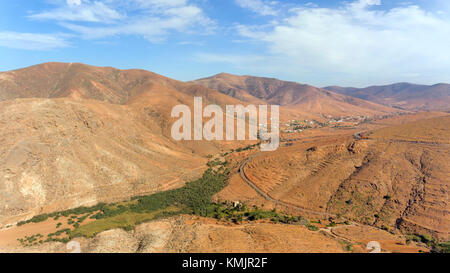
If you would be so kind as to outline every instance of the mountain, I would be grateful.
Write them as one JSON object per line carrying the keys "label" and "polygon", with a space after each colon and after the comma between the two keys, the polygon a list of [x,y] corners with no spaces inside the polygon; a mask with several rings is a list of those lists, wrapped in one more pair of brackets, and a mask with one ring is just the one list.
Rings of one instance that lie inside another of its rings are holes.
{"label": "mountain", "polygon": [[82,64],[46,63],[22,69],[0,73],[0,182],[0,226],[26,219],[38,214],[104,202],[110,202],[181,186],[187,181],[202,174],[209,154],[216,154],[224,147],[224,143],[196,141],[174,141],[170,136],[170,129],[173,120],[170,115],[172,107],[179,104],[193,105],[193,95],[202,96],[205,104],[238,104],[242,102],[216,91],[195,84],[176,81],[145,70],[123,70],[90,66]]}
{"label": "mountain", "polygon": [[[292,206],[303,208],[299,213],[304,216],[316,212],[343,216],[347,219],[393,232],[400,230],[405,234],[427,234],[445,241],[449,241],[448,192],[450,165],[450,115],[443,113],[422,113],[415,121],[412,115],[400,116],[405,123],[384,127],[366,132],[367,139],[355,139],[352,131],[347,131],[347,135],[332,134],[314,139],[303,137],[292,145],[279,148],[277,151],[257,154],[250,159],[240,171],[253,185],[251,186],[237,178],[231,177],[229,185],[217,196],[221,200],[240,200],[247,204],[267,207],[276,202],[278,211],[294,211]],[[273,200],[269,202],[264,196],[268,196]]]}
{"label": "mountain", "polygon": [[200,95],[217,104],[232,103],[237,101],[214,91],[191,83],[185,83],[168,78],[149,71],[137,69],[121,70],[109,67],[98,67],[77,63],[45,63],[26,68],[0,73],[0,101],[22,98],[56,98],[91,99],[116,104],[128,104],[140,96],[147,94],[169,98],[166,93],[172,93],[176,92],[182,95]]}
{"label": "mountain", "polygon": [[396,83],[396,84],[380,86],[373,86],[359,89],[359,88],[333,86],[325,87],[324,89],[350,96],[356,97],[385,105],[409,110],[446,111],[450,111],[450,84],[420,85],[405,83]]}
{"label": "mountain", "polygon": [[[261,153],[256,149],[241,149],[249,142],[174,141],[171,136],[171,110],[175,105],[184,104],[192,108],[194,96],[202,96],[205,104],[229,105],[244,104],[278,104],[282,106],[280,116],[287,114],[316,117],[323,115],[376,115],[398,111],[372,102],[307,85],[273,79],[223,74],[194,82],[181,82],[144,70],[124,70],[73,63],[46,63],[22,69],[0,73],[0,220],[0,248],[20,245],[18,240],[38,234],[52,235],[68,225],[73,216],[50,217],[44,222],[13,225],[36,215],[97,204],[124,201],[131,206],[136,200],[128,201],[130,197],[145,195],[177,188],[198,177],[204,172],[209,158],[225,159],[231,174],[224,188],[214,196],[213,200],[238,201],[249,208],[253,206],[318,220],[316,228],[324,228],[342,216],[357,223],[315,232],[305,218],[301,226],[260,222],[236,224],[216,219],[180,216],[137,226],[132,232],[114,229],[120,215],[99,219],[79,215],[78,221],[98,225],[104,230],[93,238],[80,238],[83,248],[89,251],[106,251],[110,245],[117,251],[247,251],[251,249],[286,251],[324,251],[332,245],[331,251],[340,251],[340,238],[353,238],[355,246],[380,238],[392,245],[406,245],[405,241],[394,241],[386,231],[428,235],[448,240],[447,198],[450,120],[448,113],[434,112],[395,115],[350,127],[328,127],[306,130],[281,141],[278,151]],[[65,244],[52,242],[41,246],[66,251]],[[223,241],[223,233],[239,239]],[[252,243],[257,236],[264,244],[256,245]],[[372,237],[373,232],[379,233],[381,237]],[[156,245],[150,243],[160,237]]]}
{"label": "mountain", "polygon": [[246,102],[257,104],[262,103],[266,103],[279,105],[289,111],[294,111],[305,116],[331,115],[335,116],[350,115],[370,115],[390,113],[395,112],[395,109],[360,99],[340,94],[308,85],[285,81],[272,78],[267,78],[248,76],[240,76],[222,73],[211,77],[200,79],[193,82],[212,89],[215,89],[223,93]]}

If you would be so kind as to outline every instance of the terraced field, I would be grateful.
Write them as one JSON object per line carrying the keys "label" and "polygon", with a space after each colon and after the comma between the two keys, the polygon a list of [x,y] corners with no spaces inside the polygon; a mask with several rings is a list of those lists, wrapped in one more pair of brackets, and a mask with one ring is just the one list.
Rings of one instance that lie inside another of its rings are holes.
{"label": "terraced field", "polygon": [[[354,140],[350,137],[328,138],[318,142],[310,143],[310,141],[306,141],[289,148],[281,149],[276,153],[266,155],[262,154],[249,162],[244,169],[246,176],[258,186],[262,190],[274,199],[305,208],[313,210],[326,212],[326,205],[332,194],[338,189],[340,182],[354,170],[354,166],[361,160],[360,156],[353,154],[348,151],[348,146],[354,145]],[[331,173],[335,174],[332,176],[328,175]]]}
{"label": "terraced field", "polygon": [[[428,234],[447,241],[449,237],[448,229],[450,225],[448,199],[450,149],[447,136],[450,132],[450,116],[445,116],[379,129],[369,134],[369,139],[357,140],[352,135],[335,137],[322,137],[318,139],[304,139],[290,147],[281,148],[274,153],[261,153],[251,157],[242,169],[245,175],[260,192],[260,199],[254,197],[253,193],[249,194],[251,202],[265,204],[286,204],[305,209],[337,215],[365,224],[372,225],[392,232],[401,231],[408,234]],[[243,194],[232,196],[233,188],[239,185],[237,181],[231,184],[223,191],[222,196],[242,200]],[[256,190],[250,188],[247,192]]]}

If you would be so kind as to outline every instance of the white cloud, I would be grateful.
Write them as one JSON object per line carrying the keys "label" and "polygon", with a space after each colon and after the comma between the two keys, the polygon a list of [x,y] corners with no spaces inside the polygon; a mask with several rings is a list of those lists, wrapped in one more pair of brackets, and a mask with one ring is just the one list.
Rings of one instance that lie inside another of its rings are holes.
{"label": "white cloud", "polygon": [[241,7],[244,8],[251,10],[251,11],[265,16],[268,15],[273,15],[273,16],[278,14],[277,10],[273,8],[273,5],[277,4],[277,2],[270,2],[259,0],[235,0],[236,4]]}
{"label": "white cloud", "polygon": [[109,22],[117,20],[125,17],[115,10],[109,7],[104,3],[96,1],[92,3],[88,2],[83,4],[80,0],[68,0],[66,5],[57,8],[52,10],[39,13],[28,16],[33,19],[47,20],[68,21],[98,22]]}
{"label": "white cloud", "polygon": [[164,7],[169,7],[182,6],[187,4],[187,0],[133,0],[129,1],[131,2],[138,5],[139,7],[144,8]]}
{"label": "white cloud", "polygon": [[69,6],[77,5],[81,5],[81,2],[83,1],[79,0],[68,0],[66,1]]}
{"label": "white cloud", "polygon": [[[201,8],[191,4],[186,0],[137,0],[123,1],[119,0],[87,1],[68,0],[64,5],[60,5],[55,9],[34,14],[28,17],[33,19],[52,20],[59,22],[60,25],[80,34],[82,38],[91,39],[97,39],[117,35],[136,35],[141,36],[151,42],[159,42],[164,40],[173,32],[197,33],[201,34],[208,33],[213,29],[216,24],[204,14]],[[89,25],[85,24],[88,21]]]}
{"label": "white cloud", "polygon": [[353,82],[357,81],[363,85],[375,82],[407,80],[416,81],[450,81],[450,56],[449,52],[450,38],[450,20],[446,17],[427,12],[416,6],[412,5],[399,7],[388,10],[375,10],[370,6],[381,4],[381,1],[367,0],[362,0],[349,3],[335,9],[328,8],[306,7],[294,9],[292,14],[282,20],[278,24],[269,27],[249,26],[238,26],[238,33],[242,36],[259,41],[267,45],[271,57],[267,57],[267,68],[271,71],[277,67],[281,69],[281,73],[295,77],[308,74],[324,75],[337,83]]}
{"label": "white cloud", "polygon": [[18,49],[33,50],[48,50],[70,46],[64,38],[59,35],[46,34],[32,33],[10,32],[0,32],[0,46],[5,47]]}
{"label": "white cloud", "polygon": [[381,0],[366,0],[366,3],[369,5],[381,5]]}
{"label": "white cloud", "polygon": [[185,6],[181,7],[176,7],[165,9],[160,15],[162,16],[153,16],[133,18],[128,21],[120,24],[90,27],[75,24],[65,23],[61,24],[65,27],[81,34],[83,38],[90,39],[97,39],[117,35],[139,35],[151,42],[161,42],[169,35],[171,31],[184,32],[190,31],[194,26],[198,25],[202,26],[202,33],[206,33],[214,24],[206,17],[202,13],[201,9],[194,6]]}

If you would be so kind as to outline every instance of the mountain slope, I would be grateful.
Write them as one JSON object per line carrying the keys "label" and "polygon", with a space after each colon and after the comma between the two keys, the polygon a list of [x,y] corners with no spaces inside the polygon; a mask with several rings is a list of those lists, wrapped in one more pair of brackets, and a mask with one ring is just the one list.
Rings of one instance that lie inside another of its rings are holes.
{"label": "mountain slope", "polygon": [[[109,202],[180,186],[204,172],[207,154],[215,154],[225,147],[226,143],[200,141],[176,141],[171,138],[170,131],[174,119],[170,116],[172,107],[179,104],[193,105],[193,96],[202,96],[205,104],[238,104],[242,102],[216,91],[195,84],[176,81],[145,70],[124,70],[97,67],[80,64],[47,63],[13,71],[0,73],[0,168],[0,226],[26,219],[38,214],[102,202]],[[231,145],[244,145],[239,143]]]}
{"label": "mountain slope", "polygon": [[277,79],[246,76],[239,76],[223,73],[211,77],[197,80],[194,82],[219,91],[244,101],[257,104],[262,102],[284,106],[283,108],[296,111],[305,115],[318,115],[322,114],[339,116],[340,115],[368,115],[388,113],[394,112],[394,109],[356,98],[343,95],[308,85],[292,82],[282,81]]}
{"label": "mountain slope", "polygon": [[[351,131],[346,134],[301,139],[290,146],[282,147],[276,151],[258,154],[250,159],[241,171],[258,189],[273,200],[268,200],[239,177],[231,178],[228,186],[217,195],[220,200],[236,200],[269,208],[275,205],[280,209],[307,215],[308,211],[303,210],[299,211],[281,204],[288,204],[311,211],[340,215],[357,222],[382,228],[393,232],[399,230],[407,234],[427,234],[448,241],[450,220],[448,213],[449,204],[448,193],[450,165],[450,115],[443,114],[436,117],[416,120],[402,124],[376,129],[371,133],[367,132],[368,139],[355,139]],[[319,217],[311,213],[311,217]]]}
{"label": "mountain slope", "polygon": [[189,95],[201,95],[219,104],[230,103],[237,101],[212,90],[190,83],[185,83],[168,78],[149,71],[136,69],[122,70],[109,67],[98,67],[77,63],[46,63],[7,72],[0,72],[0,101],[18,98],[60,98],[65,97],[75,99],[92,99],[117,104],[126,104],[136,97],[145,93],[151,93],[155,95],[163,95],[168,89]]}
{"label": "mountain slope", "polygon": [[346,95],[355,97],[386,105],[411,110],[450,111],[450,84],[423,85],[419,85],[407,83],[396,83],[396,84],[381,86],[373,86],[359,89],[357,88],[333,86],[325,87],[324,89],[332,91]]}

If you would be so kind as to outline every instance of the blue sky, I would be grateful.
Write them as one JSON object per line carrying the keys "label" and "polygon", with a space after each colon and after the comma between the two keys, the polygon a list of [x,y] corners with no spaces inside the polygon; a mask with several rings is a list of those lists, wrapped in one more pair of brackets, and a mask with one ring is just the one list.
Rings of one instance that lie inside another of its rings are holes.
{"label": "blue sky", "polygon": [[209,76],[222,72],[273,77],[321,86],[336,85],[361,87],[376,84],[385,84],[403,81],[430,84],[450,81],[450,1],[444,0],[354,0],[340,1],[310,0],[304,1],[234,0],[16,0],[0,0],[0,71],[6,71],[48,61],[77,62],[101,66],[111,66],[123,69],[130,68],[142,68],[173,78],[186,81]]}

